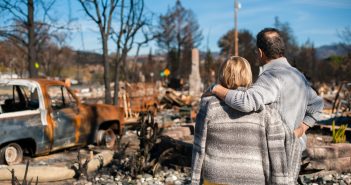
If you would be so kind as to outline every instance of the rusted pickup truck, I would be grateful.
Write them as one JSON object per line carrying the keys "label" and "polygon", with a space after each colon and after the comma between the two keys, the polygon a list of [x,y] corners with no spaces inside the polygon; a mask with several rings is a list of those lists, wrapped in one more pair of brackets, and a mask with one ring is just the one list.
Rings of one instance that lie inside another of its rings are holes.
{"label": "rusted pickup truck", "polygon": [[116,143],[116,138],[123,133],[124,126],[123,121],[123,109],[111,105],[99,104],[91,104],[93,105],[82,104],[70,88],[66,87],[64,82],[40,79],[24,79],[6,80],[0,79],[0,164],[15,164],[20,163],[23,159],[23,155],[35,156],[47,154],[53,151],[75,146],[84,145],[94,143],[104,145],[109,148],[113,148]]}

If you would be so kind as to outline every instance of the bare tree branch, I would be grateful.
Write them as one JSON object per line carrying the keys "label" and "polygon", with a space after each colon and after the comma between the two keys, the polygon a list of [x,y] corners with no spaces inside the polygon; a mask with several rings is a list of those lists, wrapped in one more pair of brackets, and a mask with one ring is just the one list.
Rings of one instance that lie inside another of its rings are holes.
{"label": "bare tree branch", "polygon": [[79,1],[81,4],[85,12],[94,22],[98,24],[98,20],[93,16],[87,7],[87,4],[84,2],[87,2],[83,0],[79,0]]}
{"label": "bare tree branch", "polygon": [[[10,39],[19,47],[27,49],[21,49],[27,54],[27,58],[29,75],[35,77],[37,74],[37,70],[34,66],[34,64],[37,60],[37,56],[42,52],[44,52],[47,43],[52,41],[52,38],[55,38],[61,31],[66,29],[66,25],[58,25],[54,19],[50,16],[49,12],[54,6],[56,0],[10,0],[2,0],[0,3],[0,10],[5,11],[9,13],[6,18],[9,20],[8,25],[1,28],[1,32],[0,36]],[[43,18],[38,20],[38,11],[42,11]]]}
{"label": "bare tree branch", "polygon": [[[103,52],[104,77],[105,89],[105,103],[109,104],[111,103],[110,82],[109,68],[108,53],[108,45],[109,37],[111,33],[111,28],[112,24],[113,14],[117,5],[118,0],[102,0],[98,2],[97,0],[87,1],[79,0],[85,12],[97,25],[99,29],[101,37],[101,41]],[[95,12],[95,16],[89,9],[89,4],[93,5]]]}
{"label": "bare tree branch", "polygon": [[17,1],[11,3],[11,1],[7,0],[3,0],[3,3],[0,3],[0,9],[3,9],[3,11],[9,11],[11,15],[12,14],[15,18],[16,17],[17,20],[24,21],[26,20],[27,14],[25,13],[24,12],[19,6],[16,6],[17,2]]}
{"label": "bare tree branch", "polygon": [[[116,58],[114,62],[115,66],[115,85],[114,104],[117,104],[118,100],[118,84],[120,73],[120,67],[122,67],[123,73],[127,78],[127,67],[128,67],[126,58],[127,58],[128,53],[136,43],[135,42],[136,36],[146,24],[148,18],[145,14],[144,9],[144,0],[121,0],[120,6],[117,7],[120,9],[119,14],[119,31],[113,30],[113,37],[112,37],[116,44]],[[120,65],[123,64],[123,67]]]}
{"label": "bare tree branch", "polygon": [[0,29],[0,36],[6,37],[12,39],[13,39],[19,42],[25,46],[26,44],[27,46],[27,42],[20,37],[18,37],[18,36],[11,33],[2,31]]}

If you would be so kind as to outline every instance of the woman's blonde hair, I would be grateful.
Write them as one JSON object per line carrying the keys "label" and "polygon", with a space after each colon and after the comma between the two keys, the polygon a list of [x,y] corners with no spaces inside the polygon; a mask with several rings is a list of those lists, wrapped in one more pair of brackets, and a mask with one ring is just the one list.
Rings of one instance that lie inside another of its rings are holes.
{"label": "woman's blonde hair", "polygon": [[251,85],[252,81],[252,75],[251,68],[249,63],[245,58],[237,56],[231,56],[227,61],[222,64],[219,70],[219,77],[218,79],[220,84],[225,87],[229,89],[235,89],[239,87],[247,87]]}

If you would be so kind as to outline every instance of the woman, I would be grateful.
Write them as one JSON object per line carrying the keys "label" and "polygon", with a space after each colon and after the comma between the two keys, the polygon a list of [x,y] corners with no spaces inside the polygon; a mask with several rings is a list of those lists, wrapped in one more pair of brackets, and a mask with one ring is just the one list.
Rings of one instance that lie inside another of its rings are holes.
{"label": "woman", "polygon": [[[192,164],[192,184],[200,184],[202,180],[207,184],[233,184],[237,185],[244,184],[256,185],[269,184],[293,184],[292,169],[291,160],[287,160],[292,154],[291,149],[285,146],[287,145],[291,146],[293,136],[291,131],[283,124],[279,115],[272,105],[267,106],[264,110],[258,112],[246,113],[240,112],[229,107],[214,96],[209,96],[201,98],[200,109],[196,119]],[[222,64],[219,71],[219,83],[223,86],[229,89],[241,89],[246,88],[252,83],[252,75],[250,66],[247,60],[241,57],[234,56]]]}

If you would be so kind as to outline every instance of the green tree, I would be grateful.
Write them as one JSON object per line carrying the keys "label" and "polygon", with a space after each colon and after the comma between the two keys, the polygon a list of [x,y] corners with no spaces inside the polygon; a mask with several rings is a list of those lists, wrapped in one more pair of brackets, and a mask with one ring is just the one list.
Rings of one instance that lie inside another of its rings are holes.
{"label": "green tree", "polygon": [[281,33],[282,36],[285,43],[286,50],[285,51],[285,56],[292,65],[295,66],[296,58],[298,54],[299,48],[295,37],[293,33],[293,31],[288,22],[281,22],[279,19],[279,17],[275,17],[274,27],[278,29]]}
{"label": "green tree", "polygon": [[150,49],[149,53],[146,59],[143,61],[141,69],[142,72],[145,76],[146,81],[149,82],[154,82],[159,79],[159,74],[162,69],[162,68],[159,61],[154,60],[154,56],[151,49]]}
{"label": "green tree", "polygon": [[[258,72],[259,70],[257,57],[255,53],[256,49],[256,41],[254,37],[252,35],[250,31],[243,29],[244,30],[239,30],[238,36],[239,42],[239,55],[242,57],[246,58],[249,62],[251,66],[253,73],[254,78],[257,78]],[[234,29],[232,29],[222,36],[218,42],[218,45],[220,49],[220,53],[222,57],[227,58],[229,58],[234,52]]]}
{"label": "green tree", "polygon": [[179,0],[177,0],[175,5],[166,12],[166,14],[160,16],[159,21],[158,30],[156,31],[158,36],[157,41],[159,48],[167,53],[167,57],[168,67],[170,68],[172,77],[181,78],[179,77],[187,78],[191,71],[191,49],[199,46],[203,38],[201,30],[196,18],[192,11],[183,7],[183,6]]}
{"label": "green tree", "polygon": [[212,73],[215,69],[214,68],[214,59],[210,50],[211,49],[207,49],[207,51],[205,55],[205,59],[202,72],[202,76],[201,74],[204,84],[206,90],[212,83],[214,83],[213,79],[210,77],[212,77]]}
{"label": "green tree", "polygon": [[345,72],[346,73],[340,74],[342,75],[344,80],[350,80],[351,78],[351,72],[350,74],[351,68],[351,28],[350,26],[346,26],[342,31],[338,33],[338,35],[341,40],[341,45],[345,48],[348,53],[347,56],[343,57],[343,65],[342,67]]}
{"label": "green tree", "polygon": [[348,51],[350,55],[351,49],[351,28],[350,26],[346,26],[348,27],[345,27],[342,31],[338,32],[338,35],[341,41],[341,43]]}
{"label": "green tree", "polygon": [[317,73],[316,72],[317,63],[316,52],[314,45],[310,40],[308,40],[299,48],[299,52],[296,58],[295,63],[295,67],[299,69],[300,71],[304,73],[307,78],[312,81],[319,81],[319,78]]}

